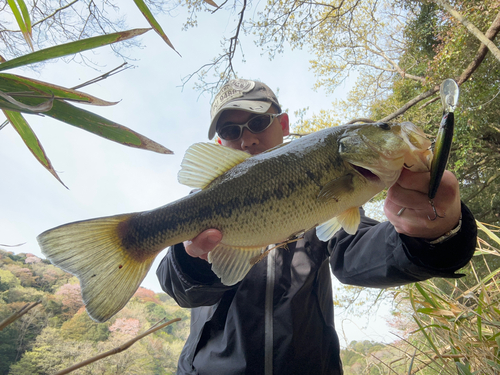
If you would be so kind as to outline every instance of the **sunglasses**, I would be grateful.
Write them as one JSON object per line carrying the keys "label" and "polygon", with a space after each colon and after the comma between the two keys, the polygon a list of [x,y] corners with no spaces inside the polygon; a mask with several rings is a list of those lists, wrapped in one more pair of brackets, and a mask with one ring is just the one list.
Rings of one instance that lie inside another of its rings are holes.
{"label": "sunglasses", "polygon": [[275,118],[279,116],[279,114],[262,114],[264,115],[259,115],[252,118],[243,124],[227,124],[217,131],[218,134],[221,139],[229,141],[234,141],[239,139],[242,135],[243,129],[247,129],[251,132],[255,134],[261,133],[267,129],[271,125]]}

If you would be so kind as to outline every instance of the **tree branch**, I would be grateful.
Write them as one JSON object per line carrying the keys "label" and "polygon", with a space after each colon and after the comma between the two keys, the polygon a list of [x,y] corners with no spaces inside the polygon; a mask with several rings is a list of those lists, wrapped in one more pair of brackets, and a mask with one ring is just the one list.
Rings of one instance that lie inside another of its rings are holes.
{"label": "tree branch", "polygon": [[480,30],[467,20],[458,12],[444,0],[434,0],[437,4],[442,6],[455,18],[460,22],[489,49],[494,56],[500,61],[500,51],[491,40],[486,37]]}
{"label": "tree branch", "polygon": [[180,318],[176,318],[157,326],[155,326],[143,333],[133,338],[120,346],[106,352],[98,355],[87,360],[81,362],[75,365],[65,369],[55,374],[56,375],[61,375],[69,373],[77,369],[85,366],[89,364],[97,361],[108,356],[122,352],[130,347],[136,342],[148,335],[173,323],[181,320]]}
{"label": "tree branch", "polygon": [[[486,44],[481,44],[473,60],[469,65],[456,80],[459,86],[468,80],[472,74],[480,65],[484,59],[488,51]],[[389,121],[397,117],[419,102],[433,95],[440,90],[440,86],[437,85],[426,92],[419,95],[408,102],[396,111],[378,121],[383,122]],[[485,35],[488,40],[493,40],[500,31],[500,14],[499,12],[490,27],[485,34]]]}
{"label": "tree branch", "polygon": [[41,299],[39,301],[28,304],[24,306],[18,311],[13,314],[0,323],[0,331],[13,322],[18,319],[29,311],[36,306],[41,303]]}
{"label": "tree branch", "polygon": [[68,4],[57,9],[51,14],[44,18],[36,22],[32,25],[32,27],[36,26],[41,23],[53,17],[59,12],[65,9],[70,7],[79,1],[77,0],[72,1],[74,2],[68,3]]}

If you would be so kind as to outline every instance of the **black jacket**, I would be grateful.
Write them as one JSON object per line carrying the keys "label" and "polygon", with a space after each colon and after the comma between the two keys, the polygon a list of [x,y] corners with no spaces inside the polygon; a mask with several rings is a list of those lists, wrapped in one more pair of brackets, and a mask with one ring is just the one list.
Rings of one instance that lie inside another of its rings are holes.
{"label": "black jacket", "polygon": [[456,278],[455,271],[467,264],[475,249],[477,231],[474,219],[469,210],[462,205],[462,228],[456,236],[436,246],[431,246],[425,241],[397,234],[390,222],[378,223],[362,214],[360,227],[356,235],[349,235],[341,229],[327,244],[318,240],[314,230],[310,231],[300,241],[272,251],[266,259],[256,264],[241,282],[231,287],[222,285],[206,261],[187,255],[182,244],[171,247],[156,272],[162,287],[182,307],[191,308],[191,332],[179,359],[178,374],[215,374],[219,375],[260,374],[342,374],[339,341],[334,327],[333,302],[330,269],[341,282],[354,285],[383,288],[414,282],[437,276]]}

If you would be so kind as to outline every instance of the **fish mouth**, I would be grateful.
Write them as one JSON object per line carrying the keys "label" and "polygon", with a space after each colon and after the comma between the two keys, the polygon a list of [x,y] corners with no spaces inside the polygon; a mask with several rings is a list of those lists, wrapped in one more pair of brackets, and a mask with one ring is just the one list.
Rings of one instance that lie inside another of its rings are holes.
{"label": "fish mouth", "polygon": [[353,168],[354,169],[365,178],[370,181],[375,181],[377,182],[381,180],[378,176],[371,171],[365,168],[350,163],[350,164]]}

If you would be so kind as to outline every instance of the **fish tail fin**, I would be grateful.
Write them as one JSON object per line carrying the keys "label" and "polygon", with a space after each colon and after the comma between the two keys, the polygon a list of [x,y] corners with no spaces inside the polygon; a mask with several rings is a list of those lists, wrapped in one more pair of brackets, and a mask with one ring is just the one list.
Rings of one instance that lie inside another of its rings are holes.
{"label": "fish tail fin", "polygon": [[126,214],[76,222],[60,226],[40,234],[37,239],[43,253],[53,264],[78,277],[80,281],[83,300],[90,317],[99,322],[106,321],[123,308],[138,288],[152,264],[156,255],[154,253],[138,256],[137,252],[131,251],[123,245],[122,236],[129,220],[135,214]]}

